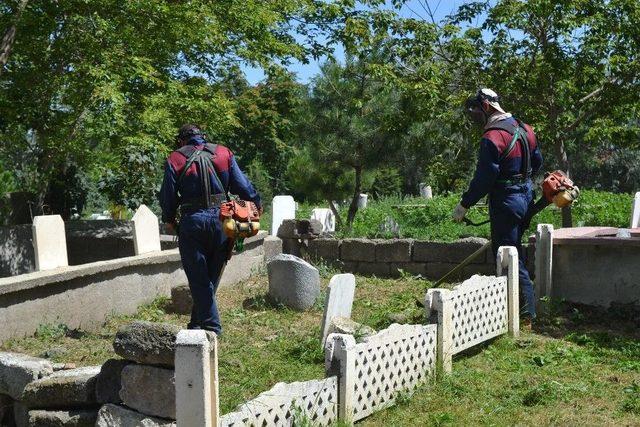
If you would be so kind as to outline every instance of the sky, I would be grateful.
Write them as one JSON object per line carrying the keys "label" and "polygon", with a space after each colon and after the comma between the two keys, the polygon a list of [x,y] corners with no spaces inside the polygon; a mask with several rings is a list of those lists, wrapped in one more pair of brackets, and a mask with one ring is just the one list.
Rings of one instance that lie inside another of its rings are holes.
{"label": "sky", "polygon": [[[409,0],[406,4],[400,11],[401,16],[422,19],[430,19],[425,11],[428,4],[434,14],[435,19],[439,21],[454,11],[466,1],[463,0]],[[287,67],[290,71],[294,72],[302,83],[308,83],[319,71],[319,67],[326,58],[322,58],[317,61],[311,60],[308,64],[304,64],[298,61],[294,61],[291,65]],[[244,66],[243,70],[250,84],[256,84],[264,78],[264,73],[262,69],[254,67]],[[339,60],[344,58],[344,51],[340,46],[336,46],[335,55]]]}

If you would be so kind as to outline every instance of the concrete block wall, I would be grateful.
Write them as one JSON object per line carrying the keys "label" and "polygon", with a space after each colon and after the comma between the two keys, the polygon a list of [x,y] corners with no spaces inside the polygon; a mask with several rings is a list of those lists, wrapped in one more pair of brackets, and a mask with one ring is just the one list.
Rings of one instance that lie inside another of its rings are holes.
{"label": "concrete block wall", "polygon": [[[309,241],[306,253],[310,258],[321,260],[340,267],[349,272],[384,277],[400,277],[400,270],[415,275],[419,274],[431,280],[437,280],[486,243],[487,239],[473,238],[463,239],[453,242],[436,242],[407,239],[394,239],[390,240],[357,238],[340,240],[322,238]],[[470,277],[474,274],[495,274],[495,264],[491,250],[487,251],[462,270],[454,280],[458,280]]]}

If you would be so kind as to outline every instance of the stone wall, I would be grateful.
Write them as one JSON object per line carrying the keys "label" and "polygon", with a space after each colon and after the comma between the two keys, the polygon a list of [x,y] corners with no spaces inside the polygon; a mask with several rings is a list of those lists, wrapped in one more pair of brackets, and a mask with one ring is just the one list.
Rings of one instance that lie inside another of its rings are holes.
{"label": "stone wall", "polygon": [[[61,268],[0,279],[0,334],[0,341],[33,334],[41,324],[61,323],[73,328],[91,330],[101,325],[109,314],[134,314],[140,305],[149,303],[159,296],[171,296],[171,289],[187,283],[178,251],[175,249],[136,256]],[[263,265],[264,259],[262,243],[266,232],[246,242],[246,252],[234,255],[228,263],[221,280],[220,286],[231,286],[257,273]]]}
{"label": "stone wall", "polygon": [[[401,271],[414,275],[420,275],[431,280],[437,280],[450,271],[466,258],[487,243],[487,239],[475,238],[469,238],[447,243],[404,239],[383,240],[379,239],[326,239],[322,238],[309,241],[306,253],[310,258],[323,260],[331,264],[338,264],[344,271],[368,275],[375,275],[381,277],[397,277],[401,275]],[[461,271],[453,280],[459,280],[467,278],[475,274],[495,274],[495,264],[491,250],[487,250]],[[285,249],[291,245],[284,245]]]}

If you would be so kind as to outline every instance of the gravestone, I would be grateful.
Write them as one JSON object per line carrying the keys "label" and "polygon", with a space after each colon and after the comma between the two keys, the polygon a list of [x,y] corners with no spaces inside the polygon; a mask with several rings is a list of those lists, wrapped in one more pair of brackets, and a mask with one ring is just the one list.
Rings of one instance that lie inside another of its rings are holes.
{"label": "gravestone", "polygon": [[161,250],[159,224],[157,216],[145,205],[140,205],[132,219],[133,225],[133,237],[135,254],[138,255]]}
{"label": "gravestone", "polygon": [[424,183],[420,183],[419,186],[419,192],[421,197],[426,199],[430,199],[433,198],[433,195],[431,186],[427,185]]}
{"label": "gravestone", "polygon": [[639,228],[640,226],[640,192],[636,192],[633,203],[630,228]]}
{"label": "gravestone", "polygon": [[321,334],[323,349],[325,344],[326,338],[329,332],[329,327],[334,317],[341,317],[350,318],[351,314],[354,297],[356,283],[354,274],[339,274],[332,277],[329,284],[326,296]]}
{"label": "gravestone", "polygon": [[36,271],[40,271],[58,268],[68,266],[67,250],[64,223],[60,215],[48,215],[44,216],[35,216],[32,227],[33,241],[35,257]]}
{"label": "gravestone", "polygon": [[295,219],[296,203],[292,196],[281,195],[273,197],[272,206],[272,220],[271,235],[277,235],[280,226],[285,219]]}
{"label": "gravestone", "polygon": [[311,219],[319,221],[322,225],[322,233],[335,233],[335,216],[331,209],[325,208],[314,208],[311,213]]}
{"label": "gravestone", "polygon": [[285,254],[280,254],[275,257],[268,263],[269,289],[269,298],[276,302],[298,311],[303,311],[312,307],[318,298],[320,291],[320,283],[318,270],[310,264],[303,260],[293,255]]}
{"label": "gravestone", "polygon": [[368,201],[368,195],[366,194],[360,194],[357,203],[358,209],[363,209],[367,207]]}

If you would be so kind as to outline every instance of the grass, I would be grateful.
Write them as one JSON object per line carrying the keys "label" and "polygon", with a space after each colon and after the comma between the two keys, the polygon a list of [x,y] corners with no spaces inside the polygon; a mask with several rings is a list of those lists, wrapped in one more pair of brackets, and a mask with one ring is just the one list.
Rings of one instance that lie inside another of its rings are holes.
{"label": "grass", "polygon": [[[640,425],[640,334],[637,316],[627,312],[609,313],[557,304],[533,333],[523,333],[520,339],[500,338],[455,359],[452,376],[398,398],[398,405],[367,418],[362,424],[371,426],[454,425]],[[265,297],[267,286],[266,277],[260,276],[236,287],[220,290],[219,296],[224,332],[220,342],[220,384],[222,413],[232,411],[237,405],[267,390],[276,383],[320,378],[324,375],[323,354],[319,345],[319,328],[322,316],[322,302],[307,312],[299,313],[269,304]],[[188,317],[166,313],[167,299],[158,299],[152,304],[140,308],[136,316],[118,316],[110,318],[99,332],[73,331],[63,325],[43,325],[33,337],[5,342],[1,349],[49,357],[56,362],[74,362],[80,365],[99,364],[114,356],[111,345],[116,328],[135,319],[185,324]],[[414,301],[421,298],[430,283],[407,276],[396,280],[358,277],[353,315],[354,320],[382,330],[401,314],[410,323],[422,321],[422,313]],[[323,275],[323,291],[332,272],[327,266],[319,266]]]}

